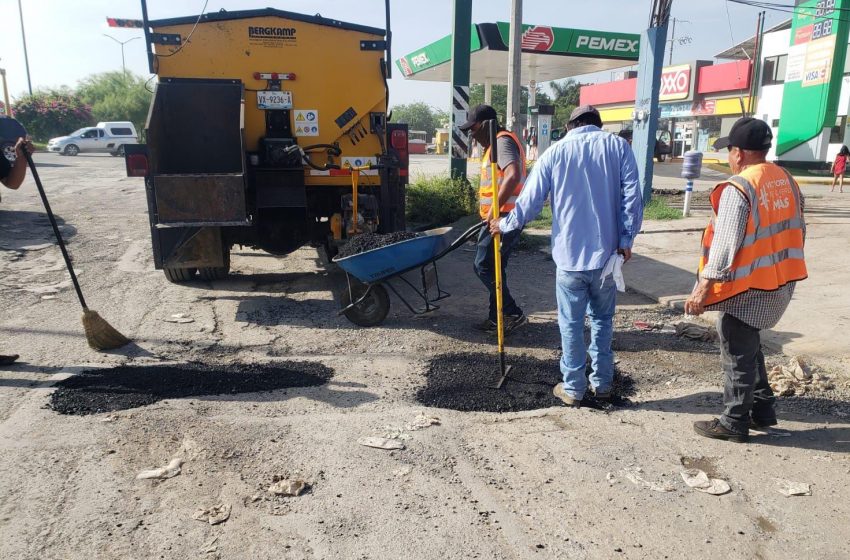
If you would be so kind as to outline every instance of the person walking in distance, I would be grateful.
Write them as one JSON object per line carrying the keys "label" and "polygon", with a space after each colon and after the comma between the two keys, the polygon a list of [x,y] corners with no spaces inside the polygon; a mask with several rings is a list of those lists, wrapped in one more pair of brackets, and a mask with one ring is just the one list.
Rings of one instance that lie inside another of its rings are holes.
{"label": "person walking in distance", "polygon": [[839,182],[840,193],[843,193],[843,181],[848,159],[850,159],[850,149],[845,145],[842,146],[831,167],[831,171],[833,175],[833,180],[831,190],[833,193],[837,182]]}
{"label": "person walking in distance", "polygon": [[556,295],[562,344],[561,372],[564,380],[553,388],[553,394],[568,406],[578,407],[588,392],[586,369],[587,348],[584,337],[585,316],[589,316],[591,328],[590,354],[592,365],[590,384],[597,401],[610,401],[614,375],[612,343],[616,297],[615,280],[605,274],[609,261],[630,260],[633,241],[640,229],[643,215],[643,205],[635,157],[627,141],[603,130],[600,114],[593,106],[580,106],[571,113],[566,135],[541,155],[531,172],[513,210],[505,217],[490,222],[491,233],[502,232],[503,237],[510,235],[538,216],[548,199],[552,213],[552,256],[556,266]]}
{"label": "person walking in distance", "polygon": [[[13,148],[16,155],[14,164],[10,163],[3,153],[0,153],[0,182],[6,187],[15,190],[19,188],[25,179],[27,166],[27,162],[24,156],[24,150],[31,154],[33,151],[32,143],[20,137]],[[15,354],[0,354],[0,366],[12,364],[17,360],[19,356]]]}
{"label": "person walking in distance", "polygon": [[733,176],[717,185],[711,193],[710,200],[714,215],[703,236],[698,280],[685,305],[686,314],[699,315],[706,310],[720,311],[717,323],[725,382],[723,395],[725,410],[718,419],[694,422],[694,430],[702,436],[736,442],[748,442],[749,429],[775,425],[774,395],[768,382],[764,356],[760,344],[760,331],[774,327],[790,304],[796,282],[808,277],[804,255],[805,225],[803,213],[804,203],[799,187],[787,171],[765,159],[773,138],[770,127],[760,119],[742,118],[734,124],[728,137],[719,139],[714,145],[717,150],[729,148],[728,160]]}
{"label": "person walking in distance", "polygon": [[[526,176],[525,167],[525,155],[520,140],[511,132],[500,127],[497,136],[497,146],[490,146],[489,132],[487,122],[491,120],[497,120],[497,113],[491,106],[482,104],[473,108],[470,112],[468,121],[460,126],[461,130],[471,132],[472,136],[485,150],[482,159],[479,193],[479,208],[481,219],[488,220],[491,215],[491,206],[496,198],[502,215],[506,214],[514,208],[517,196],[521,193]],[[493,239],[489,230],[484,227],[479,235],[474,263],[474,270],[489,292],[489,316],[481,323],[474,326],[479,330],[495,334],[497,327],[497,319]],[[501,237],[501,251],[503,306],[506,333],[510,333],[527,322],[527,318],[508,290],[506,270],[511,252],[519,240],[521,227]],[[489,161],[491,148],[497,150],[497,193],[492,192]]]}

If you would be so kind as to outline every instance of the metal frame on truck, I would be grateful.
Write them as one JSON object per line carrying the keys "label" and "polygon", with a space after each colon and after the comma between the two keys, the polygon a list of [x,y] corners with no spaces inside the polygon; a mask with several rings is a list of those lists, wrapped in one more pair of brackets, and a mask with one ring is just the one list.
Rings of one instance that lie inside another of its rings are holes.
{"label": "metal frame on truck", "polygon": [[[146,0],[141,0],[150,69],[158,78],[146,125],[146,144],[125,147],[128,176],[145,176],[155,266],[173,281],[191,280],[197,272],[205,279],[222,278],[228,271],[231,246],[245,245],[284,255],[306,244],[324,247],[331,257],[349,233],[369,231],[383,233],[403,230],[408,161],[408,126],[387,122],[390,31],[273,9],[213,13],[162,20],[149,21]],[[369,168],[362,177],[352,177],[352,169]],[[389,1],[384,2],[389,25]]]}

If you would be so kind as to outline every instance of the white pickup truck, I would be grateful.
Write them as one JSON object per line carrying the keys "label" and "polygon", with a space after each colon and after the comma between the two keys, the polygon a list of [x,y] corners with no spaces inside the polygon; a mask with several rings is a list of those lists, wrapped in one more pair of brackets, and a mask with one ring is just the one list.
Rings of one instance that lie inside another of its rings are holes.
{"label": "white pickup truck", "polygon": [[47,147],[48,151],[70,156],[75,156],[82,152],[99,153],[109,153],[113,156],[124,156],[124,144],[134,144],[138,143],[137,133],[134,124],[128,121],[118,122],[99,122],[96,127],[85,127],[73,132],[69,135],[50,139]]}

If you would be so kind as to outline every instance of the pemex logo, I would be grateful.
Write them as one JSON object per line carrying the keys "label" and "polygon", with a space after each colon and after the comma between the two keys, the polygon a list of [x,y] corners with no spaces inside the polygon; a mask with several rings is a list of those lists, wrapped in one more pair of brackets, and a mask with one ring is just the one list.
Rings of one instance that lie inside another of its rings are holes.
{"label": "pemex logo", "polygon": [[521,40],[521,50],[544,51],[549,51],[554,44],[554,33],[551,27],[543,26],[532,26],[523,33]]}

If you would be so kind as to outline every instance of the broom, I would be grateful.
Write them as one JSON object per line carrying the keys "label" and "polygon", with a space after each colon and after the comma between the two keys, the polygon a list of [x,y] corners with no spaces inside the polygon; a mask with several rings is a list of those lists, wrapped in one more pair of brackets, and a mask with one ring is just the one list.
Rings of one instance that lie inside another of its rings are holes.
{"label": "broom", "polygon": [[83,310],[82,322],[88,344],[94,349],[100,351],[118,348],[129,343],[128,339],[114,328],[95,311],[88,308],[83,295],[69,256],[34,163],[25,147],[22,151],[26,159],[51,224],[65,263],[70,275],[75,290]]}

